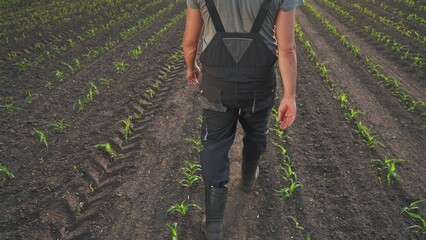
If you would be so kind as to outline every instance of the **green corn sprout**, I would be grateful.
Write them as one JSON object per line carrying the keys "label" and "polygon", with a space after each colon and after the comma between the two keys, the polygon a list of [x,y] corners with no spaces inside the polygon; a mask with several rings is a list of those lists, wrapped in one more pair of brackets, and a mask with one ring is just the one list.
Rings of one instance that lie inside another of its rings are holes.
{"label": "green corn sprout", "polygon": [[347,95],[343,92],[340,92],[337,97],[341,104],[341,108],[346,108],[346,104],[348,100],[348,99]]}
{"label": "green corn sprout", "polygon": [[111,144],[109,143],[102,143],[104,144],[99,144],[93,145],[93,148],[97,149],[101,149],[105,151],[109,156],[112,159],[120,156],[120,154],[117,154],[112,148]]}
{"label": "green corn sprout", "polygon": [[201,180],[201,176],[197,174],[197,173],[201,171],[201,166],[198,164],[191,163],[190,161],[186,160],[185,161],[185,167],[180,168],[180,172],[186,177],[178,182],[183,186],[190,187],[196,182],[200,180]]}
{"label": "green corn sprout", "polygon": [[125,140],[127,142],[130,135],[131,134],[132,134],[131,130],[131,126],[132,116],[130,116],[126,119],[122,120],[122,122],[124,125],[124,134],[123,132]]}
{"label": "green corn sprout", "polygon": [[398,179],[398,177],[396,173],[396,165],[404,161],[402,159],[394,158],[387,158],[382,160],[378,159],[374,159],[370,161],[372,165],[373,164],[378,165],[379,167],[384,169],[387,170],[387,178],[386,176],[387,181],[387,185],[390,186],[392,181]]}
{"label": "green corn sprout", "polygon": [[3,173],[7,175],[7,177],[9,177],[11,179],[15,178],[14,174],[7,170],[9,169],[5,168],[7,167],[5,166],[0,163],[0,173]]}
{"label": "green corn sprout", "polygon": [[413,100],[411,103],[410,107],[406,110],[410,111],[414,111],[417,107],[418,105],[423,106],[425,106],[426,104],[422,101]]}
{"label": "green corn sprout", "polygon": [[371,148],[375,147],[375,144],[378,144],[383,147],[385,146],[381,143],[375,140],[375,136],[372,135],[370,131],[370,129],[363,125],[361,121],[357,121],[356,124],[357,129],[355,130],[359,133],[364,137],[364,141],[366,142],[367,146]]}
{"label": "green corn sprout", "polygon": [[81,68],[81,63],[79,59],[78,58],[74,58],[73,60],[75,64],[75,68],[77,69]]}
{"label": "green corn sprout", "polygon": [[306,240],[311,240],[311,233],[313,232],[309,232],[306,238]]}
{"label": "green corn sprout", "polygon": [[423,60],[419,55],[418,53],[414,58],[413,56],[413,63],[416,67],[420,68],[424,65]]}
{"label": "green corn sprout", "polygon": [[152,98],[154,94],[154,90],[153,90],[150,88],[144,91],[151,97],[149,98]]}
{"label": "green corn sprout", "polygon": [[51,89],[55,86],[54,85],[52,82],[48,81],[46,81],[46,83],[45,87],[50,90]]}
{"label": "green corn sprout", "polygon": [[33,100],[38,97],[38,94],[34,93],[31,92],[31,90],[27,92],[26,97],[26,102],[31,103],[32,103]]}
{"label": "green corn sprout", "polygon": [[295,225],[296,229],[304,230],[304,229],[301,225],[299,221],[294,217],[292,216],[288,216],[288,218],[290,218],[293,222]]}
{"label": "green corn sprout", "polygon": [[3,109],[7,109],[5,110],[10,113],[14,112],[15,108],[13,103],[7,103],[3,105],[0,105],[0,107],[5,108]]}
{"label": "green corn sprout", "polygon": [[37,129],[34,128],[33,135],[35,135],[39,138],[40,142],[44,143],[47,148],[48,146],[47,140],[45,134],[41,131]]}
{"label": "green corn sprout", "polygon": [[93,183],[90,183],[89,186],[89,192],[92,193],[95,191],[94,186],[93,188]]}
{"label": "green corn sprout", "polygon": [[280,199],[283,200],[284,200],[292,196],[294,192],[297,188],[302,186],[302,185],[297,179],[293,180],[293,178],[289,187],[285,187],[278,190],[274,190],[280,194]]}
{"label": "green corn sprout", "polygon": [[131,55],[133,59],[135,59],[139,58],[142,52],[142,48],[141,46],[137,46],[135,49],[131,50],[130,55]]}
{"label": "green corn sprout", "polygon": [[192,138],[184,138],[185,142],[186,141],[192,142],[193,146],[192,144],[193,149],[197,151],[198,153],[202,151],[203,150],[203,146],[200,140]]}
{"label": "green corn sprout", "polygon": [[66,66],[70,71],[73,76],[75,72],[75,69],[73,68],[74,67],[69,64],[64,62],[61,63]]}
{"label": "green corn sprout", "polygon": [[19,66],[19,72],[26,71],[30,66],[31,68],[32,64],[27,58],[23,58],[25,59],[23,60],[18,64]]}
{"label": "green corn sprout", "polygon": [[114,80],[108,77],[104,77],[100,79],[101,83],[102,84],[107,86],[111,85],[109,84]]}
{"label": "green corn sprout", "polygon": [[74,104],[73,107],[77,112],[78,113],[82,111],[83,109],[84,111],[84,105],[83,100],[82,102],[79,98]]}
{"label": "green corn sprout", "polygon": [[139,99],[139,104],[140,104],[145,107],[149,105],[154,105],[152,103],[143,99],[141,99],[140,101]]}
{"label": "green corn sprout", "polygon": [[154,88],[158,91],[160,88],[160,84],[157,80],[153,85]]}
{"label": "green corn sprout", "polygon": [[199,123],[200,124],[204,123],[203,122],[203,116],[202,115],[198,115],[197,120]]}
{"label": "green corn sprout", "polygon": [[348,110],[350,111],[346,113],[345,112],[344,116],[347,120],[352,121],[350,120],[354,119],[355,116],[359,114],[365,115],[365,112],[358,111],[352,108]]}
{"label": "green corn sprout", "polygon": [[81,215],[82,212],[84,208],[85,203],[83,202],[79,202],[79,203],[76,207],[75,212],[77,215]]}
{"label": "green corn sprout", "polygon": [[63,82],[65,77],[64,71],[63,73],[62,71],[58,69],[55,71],[55,75],[60,82]]}
{"label": "green corn sprout", "polygon": [[418,200],[411,203],[410,204],[409,206],[405,207],[402,209],[402,213],[405,213],[412,218],[417,221],[421,223],[420,224],[416,224],[409,227],[410,229],[414,229],[416,230],[423,235],[426,235],[426,220],[418,213],[412,212],[415,211],[419,212],[418,211],[418,207],[417,205],[426,201],[426,199],[422,199],[424,200]]}
{"label": "green corn sprout", "polygon": [[286,163],[285,166],[280,166],[281,170],[285,173],[285,176],[282,177],[287,181],[291,181],[293,179],[297,179],[296,173],[293,170],[290,164]]}
{"label": "green corn sprout", "polygon": [[47,125],[46,126],[53,129],[58,132],[63,132],[67,130],[70,126],[69,124],[66,124],[64,119],[56,119],[51,123]]}
{"label": "green corn sprout", "polygon": [[269,131],[274,132],[275,132],[278,137],[282,142],[286,142],[286,139],[291,139],[291,137],[287,135],[288,134],[284,131],[278,128],[269,128]]}
{"label": "green corn sprout", "polygon": [[201,210],[201,207],[196,204],[191,203],[185,204],[186,199],[179,204],[175,204],[168,208],[167,213],[170,213],[177,212],[183,215],[186,215],[187,211],[191,208],[196,208]]}
{"label": "green corn sprout", "polygon": [[289,156],[287,155],[287,151],[284,147],[284,146],[281,145],[273,141],[272,140],[273,145],[280,149],[281,153],[285,160],[289,161]]}
{"label": "green corn sprout", "polygon": [[172,240],[178,240],[178,236],[177,232],[178,234],[177,227],[177,223],[175,222],[171,225],[167,224],[168,227],[171,232],[172,236]]}
{"label": "green corn sprout", "polygon": [[113,62],[113,64],[116,70],[119,74],[123,74],[127,65],[124,61],[119,61],[121,62],[116,61],[118,62]]}

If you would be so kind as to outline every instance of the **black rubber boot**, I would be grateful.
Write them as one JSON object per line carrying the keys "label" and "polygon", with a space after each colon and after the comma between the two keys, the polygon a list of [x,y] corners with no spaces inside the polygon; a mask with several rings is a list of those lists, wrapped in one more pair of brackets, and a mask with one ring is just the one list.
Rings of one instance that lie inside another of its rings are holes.
{"label": "black rubber boot", "polygon": [[243,161],[242,168],[242,180],[241,187],[243,191],[247,193],[252,191],[253,190],[257,179],[259,175],[259,168],[258,166],[255,168],[250,169],[245,166]]}
{"label": "black rubber boot", "polygon": [[222,188],[210,187],[206,187],[205,192],[205,217],[202,223],[202,230],[207,240],[220,240],[221,238],[222,223],[225,210],[226,206],[228,190],[226,187]]}

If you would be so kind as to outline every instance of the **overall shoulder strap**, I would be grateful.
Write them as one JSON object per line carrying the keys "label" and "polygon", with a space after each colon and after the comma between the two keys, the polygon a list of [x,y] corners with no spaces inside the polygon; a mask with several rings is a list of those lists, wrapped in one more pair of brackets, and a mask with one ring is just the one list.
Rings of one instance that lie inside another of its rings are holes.
{"label": "overall shoulder strap", "polygon": [[216,8],[213,0],[205,0],[207,8],[214,25],[216,32],[225,32],[222,22]]}
{"label": "overall shoulder strap", "polygon": [[250,32],[253,33],[258,33],[262,27],[264,21],[266,17],[267,13],[269,9],[269,0],[264,0],[263,4],[262,4],[257,16],[253,24],[252,28]]}

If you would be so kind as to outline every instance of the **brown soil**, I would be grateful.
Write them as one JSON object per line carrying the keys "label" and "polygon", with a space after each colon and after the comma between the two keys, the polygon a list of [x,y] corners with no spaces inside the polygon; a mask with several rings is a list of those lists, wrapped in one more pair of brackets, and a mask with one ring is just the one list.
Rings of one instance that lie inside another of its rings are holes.
{"label": "brown soil", "polygon": [[[186,8],[183,0],[174,7],[161,17],[77,71],[62,83],[56,82],[54,88],[49,90],[45,87],[45,81],[54,77],[52,73],[62,62],[79,56],[86,46],[95,46],[106,36],[119,40],[120,28],[115,28],[106,34],[82,44],[27,72],[19,73],[5,63],[0,70],[7,77],[0,80],[0,105],[13,102],[16,109],[11,113],[0,107],[0,163],[6,166],[15,176],[12,180],[0,172],[0,239],[172,239],[167,224],[177,223],[179,239],[203,239],[200,228],[203,211],[192,208],[184,217],[166,210],[173,204],[185,201],[203,206],[204,196],[201,182],[190,188],[184,187],[178,183],[182,176],[179,170],[186,160],[197,163],[198,155],[185,138],[198,138],[200,125],[197,119],[202,112],[195,100],[197,89],[185,84],[183,59],[169,58],[179,51],[184,24],[184,17],[157,41],[142,51],[141,57],[134,61],[127,53],[138,45],[144,45],[149,37]],[[413,201],[426,198],[426,176],[422,161],[426,155],[425,144],[425,121],[415,112],[409,112],[358,62],[302,7],[298,13],[298,20],[306,36],[314,45],[319,59],[332,69],[331,77],[339,88],[346,92],[350,100],[349,105],[366,112],[361,121],[371,128],[386,148],[368,148],[351,123],[344,119],[340,106],[326,86],[302,47],[298,47],[298,118],[288,132],[291,139],[286,145],[299,179],[303,185],[291,198],[281,201],[275,190],[284,187],[280,166],[282,162],[280,152],[270,143],[260,165],[260,176],[254,191],[248,195],[238,188],[243,133],[239,130],[231,152],[231,171],[230,192],[224,227],[224,239],[305,239],[310,231],[313,239],[421,239],[425,237],[407,228],[416,222],[401,213],[401,209]],[[397,166],[397,173],[400,179],[390,187],[386,186],[386,175],[370,165],[370,159],[398,157],[406,161]],[[392,62],[391,54],[377,50],[366,38],[353,36],[354,41],[381,63]],[[85,98],[91,82],[97,84],[100,93],[78,113],[72,108],[78,98]],[[72,127],[63,133],[56,132],[45,126],[55,119],[63,119]],[[104,152],[94,149],[94,144],[110,142],[119,156],[112,159]],[[133,115],[130,139],[126,142],[123,137],[123,125],[121,121]],[[129,65],[123,74],[116,73],[111,63],[118,60],[125,60]],[[409,86],[408,72],[397,68],[390,73]],[[44,131],[49,145],[47,149],[32,133],[34,128]],[[354,34],[330,13],[326,18],[347,34]],[[425,101],[425,85],[412,85],[417,97]],[[177,1],[169,0],[146,12],[147,16]],[[40,95],[30,103],[24,101],[28,90]],[[114,79],[109,86],[101,85],[102,76]],[[296,218],[305,229],[297,229],[291,217]],[[420,206],[420,213],[426,217],[426,204]],[[80,203],[84,203],[81,212],[75,211]],[[277,141],[277,137],[270,133],[270,141]],[[141,104],[140,99],[153,103],[149,105]],[[316,4],[319,10],[325,14],[325,9]],[[147,89],[154,89],[151,97]],[[129,18],[129,24],[136,21]]]}

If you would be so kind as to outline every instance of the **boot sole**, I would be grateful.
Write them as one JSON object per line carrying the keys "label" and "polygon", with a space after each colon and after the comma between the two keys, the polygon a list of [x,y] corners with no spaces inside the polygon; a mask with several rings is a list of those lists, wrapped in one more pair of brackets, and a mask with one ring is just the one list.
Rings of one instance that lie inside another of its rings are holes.
{"label": "boot sole", "polygon": [[211,233],[206,231],[205,226],[205,220],[204,218],[201,224],[201,230],[207,240],[219,240],[221,239],[221,235],[220,231],[219,233]]}

